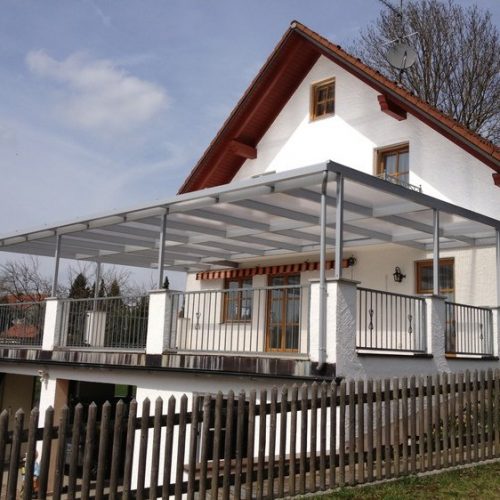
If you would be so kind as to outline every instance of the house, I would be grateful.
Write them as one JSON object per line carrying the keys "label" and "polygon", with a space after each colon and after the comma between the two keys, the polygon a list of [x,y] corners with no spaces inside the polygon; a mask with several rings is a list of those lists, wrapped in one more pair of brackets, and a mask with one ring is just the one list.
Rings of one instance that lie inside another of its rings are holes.
{"label": "house", "polygon": [[[35,255],[54,256],[54,291],[57,284],[59,258],[102,263],[157,268],[159,286],[145,297],[97,298],[74,301],[53,297],[46,300],[43,333],[39,345],[13,346],[0,342],[0,365],[4,375],[3,398],[13,397],[20,383],[41,378],[40,407],[56,406],[83,398],[151,397],[245,389],[337,377],[383,377],[499,367],[500,321],[500,150],[298,22],[293,22],[175,197],[162,202],[0,238],[0,250]],[[177,270],[188,272],[187,291],[162,290],[164,271]]]}

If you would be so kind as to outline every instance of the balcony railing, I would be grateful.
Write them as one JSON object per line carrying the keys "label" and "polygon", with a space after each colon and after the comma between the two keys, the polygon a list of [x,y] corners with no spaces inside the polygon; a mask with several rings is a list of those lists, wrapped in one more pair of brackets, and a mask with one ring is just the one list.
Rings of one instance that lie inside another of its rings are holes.
{"label": "balcony railing", "polygon": [[417,353],[426,353],[425,312],[425,302],[423,298],[362,288],[358,288],[358,323],[356,348],[377,351],[399,351]]}
{"label": "balcony railing", "polygon": [[11,304],[0,304],[0,346],[11,346],[27,347],[34,346],[39,347],[42,343],[43,331],[45,312],[45,302],[19,302]]}
{"label": "balcony railing", "polygon": [[149,296],[143,296],[84,299],[69,299],[62,301],[61,317],[56,345],[60,347],[70,347],[90,349],[144,349],[146,344],[149,302]]}
{"label": "balcony railing", "polygon": [[172,297],[171,345],[169,347],[180,352],[189,352],[219,354],[284,356],[291,357],[302,357],[308,353],[308,324],[309,318],[308,287],[292,286],[233,289],[229,290],[212,290],[192,292],[173,292]]}
{"label": "balcony railing", "polygon": [[417,186],[410,183],[405,180],[400,176],[392,174],[392,175],[385,172],[384,173],[378,174],[377,177],[391,183],[399,185],[407,189],[408,189],[422,193],[422,186]]}
{"label": "balcony railing", "polygon": [[454,303],[450,302],[446,302],[445,310],[446,312],[446,330],[445,334],[446,352],[449,354],[455,354],[489,356],[494,355],[493,342],[494,344],[492,312],[489,308],[478,307]]}

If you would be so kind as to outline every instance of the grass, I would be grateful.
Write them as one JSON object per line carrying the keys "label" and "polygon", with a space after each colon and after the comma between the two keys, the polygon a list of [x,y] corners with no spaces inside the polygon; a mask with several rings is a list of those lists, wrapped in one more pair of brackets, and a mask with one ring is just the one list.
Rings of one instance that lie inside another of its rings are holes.
{"label": "grass", "polygon": [[371,486],[351,488],[344,488],[330,495],[321,497],[335,499],[392,500],[409,499],[413,500],[420,499],[458,499],[462,498],[473,499],[500,499],[500,462],[472,467],[421,477],[413,476],[392,482]]}

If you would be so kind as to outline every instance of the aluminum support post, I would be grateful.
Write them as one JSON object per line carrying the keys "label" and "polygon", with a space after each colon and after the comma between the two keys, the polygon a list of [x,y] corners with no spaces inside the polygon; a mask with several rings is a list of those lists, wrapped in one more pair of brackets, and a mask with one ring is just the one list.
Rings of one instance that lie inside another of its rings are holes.
{"label": "aluminum support post", "polygon": [[327,205],[327,193],[328,171],[323,172],[323,178],[321,190],[320,226],[320,268],[319,313],[319,343],[318,347],[319,355],[319,367],[321,368],[326,361],[326,302],[327,298],[326,281],[326,227]]}
{"label": "aluminum support post", "polygon": [[335,279],[342,279],[342,267],[343,245],[344,202],[344,178],[342,174],[337,174],[336,189],[336,216],[335,239]]}
{"label": "aluminum support post", "polygon": [[158,284],[157,288],[160,289],[163,287],[164,271],[163,266],[164,268],[165,247],[165,243],[166,229],[168,209],[162,216],[161,223],[158,260]]}
{"label": "aluminum support post", "polygon": [[437,209],[433,209],[433,295],[437,297],[440,293],[439,282],[439,255],[440,251],[439,238],[439,212]]}
{"label": "aluminum support post", "polygon": [[51,294],[52,297],[56,297],[57,293],[58,280],[59,268],[60,255],[61,239],[61,235],[56,235],[56,244],[54,258],[55,259]]}

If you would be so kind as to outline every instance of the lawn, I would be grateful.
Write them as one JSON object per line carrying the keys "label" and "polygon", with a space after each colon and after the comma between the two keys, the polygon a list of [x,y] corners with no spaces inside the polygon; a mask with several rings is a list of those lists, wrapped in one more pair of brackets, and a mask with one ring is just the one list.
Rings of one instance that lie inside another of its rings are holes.
{"label": "lawn", "polygon": [[448,499],[457,498],[480,499],[500,499],[500,462],[483,465],[422,477],[412,476],[393,482],[371,486],[351,488],[345,488],[323,498],[340,499],[371,499],[375,500],[382,499],[387,500],[414,499]]}

